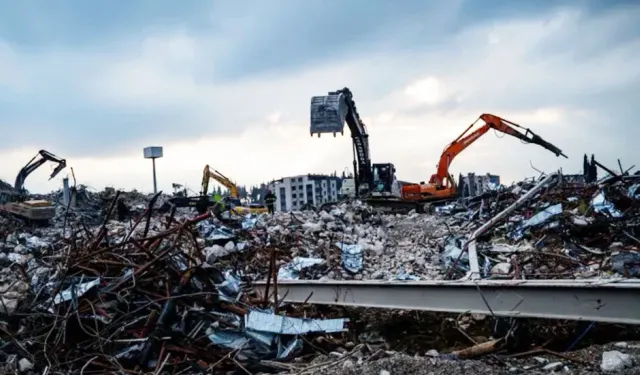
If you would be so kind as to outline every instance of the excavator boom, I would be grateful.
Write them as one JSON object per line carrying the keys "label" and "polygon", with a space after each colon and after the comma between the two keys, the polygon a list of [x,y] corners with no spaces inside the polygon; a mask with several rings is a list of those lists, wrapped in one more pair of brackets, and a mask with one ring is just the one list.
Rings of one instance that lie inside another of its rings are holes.
{"label": "excavator boom", "polygon": [[353,146],[354,164],[354,175],[355,195],[371,195],[382,198],[400,198],[398,183],[395,177],[395,166],[391,163],[378,163],[372,164],[369,146],[369,135],[366,127],[359,114],[351,91],[347,87],[321,96],[315,96],[311,98],[310,117],[310,135],[318,134],[318,138],[323,133],[333,133],[334,137],[339,133],[344,134],[345,122],[350,130]]}
{"label": "excavator boom", "polygon": [[344,135],[345,121],[350,131],[353,145],[354,161],[354,176],[356,188],[356,194],[372,191],[374,176],[374,167],[371,161],[369,145],[369,135],[366,127],[359,114],[351,91],[347,87],[321,96],[315,96],[311,98],[310,115],[310,135],[317,134],[319,138],[322,133],[333,133],[334,137],[339,133]]}
{"label": "excavator boom", "polygon": [[[449,174],[449,168],[454,158],[491,129],[504,133],[519,139],[525,143],[529,143],[538,145],[552,152],[557,156],[567,157],[559,148],[545,140],[529,129],[510,121],[491,114],[482,114],[476,121],[467,127],[463,133],[459,136],[444,149],[439,161],[436,174],[432,175],[428,184],[416,184],[403,186],[402,190],[403,198],[414,200],[445,199],[450,198],[456,195],[456,186],[452,176]],[[475,124],[482,119],[485,124],[470,133],[468,133]]]}
{"label": "excavator boom", "polygon": [[59,157],[45,150],[40,150],[36,156],[34,157],[21,169],[16,177],[14,185],[14,192],[1,194],[5,197],[0,197],[0,202],[7,202],[3,204],[0,204],[0,208],[6,211],[23,218],[34,221],[47,221],[51,219],[55,216],[55,209],[50,201],[38,200],[27,200],[24,185],[27,177],[33,172],[48,161],[58,164],[50,175],[49,180],[58,175],[66,166],[66,160]]}
{"label": "excavator boom", "polygon": [[310,135],[317,134],[319,138],[322,133],[333,133],[334,137],[339,133],[344,135],[345,122],[351,134],[353,153],[353,178],[345,179],[342,184],[354,186],[353,196],[365,199],[370,205],[387,210],[397,210],[408,211],[419,208],[415,202],[401,199],[400,185],[395,175],[396,170],[393,163],[372,163],[369,146],[369,136],[367,129],[358,112],[351,90],[346,88],[330,92],[326,95],[312,97],[310,105]]}
{"label": "excavator boom", "polygon": [[212,169],[209,165],[205,165],[203,172],[202,185],[201,195],[204,196],[208,194],[208,190],[209,180],[213,179],[229,190],[230,196],[233,198],[238,198],[238,190],[236,184],[217,170]]}
{"label": "excavator boom", "polygon": [[[224,200],[230,204],[230,210],[237,214],[245,214],[249,213],[254,214],[267,213],[267,208],[258,204],[246,205],[241,202],[237,186],[233,181],[218,171],[206,165],[203,171],[201,196],[197,197],[190,197],[178,199],[173,199],[172,203],[179,207],[195,207],[201,212],[211,205],[214,205],[213,201],[207,197],[209,181],[213,179],[225,187],[229,190],[229,199]],[[214,206],[219,207],[216,202]]]}
{"label": "excavator boom", "polygon": [[53,178],[63,170],[66,166],[66,160],[58,157],[55,155],[45,150],[40,150],[37,155],[32,158],[19,172],[15,179],[14,188],[16,191],[22,193],[24,190],[24,184],[27,177],[38,168],[48,161],[58,164],[51,174],[49,180]]}
{"label": "excavator boom", "polygon": [[[508,120],[489,114],[482,114],[479,119],[481,119],[492,128],[520,139],[526,143],[536,144],[544,148],[558,156],[562,156],[568,158],[558,147],[546,141],[531,130]],[[519,128],[525,130],[524,134],[514,128]]]}

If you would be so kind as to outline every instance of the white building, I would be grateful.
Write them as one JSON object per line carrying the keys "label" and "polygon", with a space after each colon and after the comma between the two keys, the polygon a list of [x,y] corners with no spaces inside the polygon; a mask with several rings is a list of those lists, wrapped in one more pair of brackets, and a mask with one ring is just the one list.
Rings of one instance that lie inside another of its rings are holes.
{"label": "white building", "polygon": [[309,174],[282,178],[274,181],[268,184],[268,188],[275,194],[277,198],[275,210],[285,212],[299,210],[308,205],[317,206],[327,202],[337,201],[341,178],[327,175],[315,175]]}
{"label": "white building", "polygon": [[482,175],[477,175],[474,173],[470,173],[466,176],[460,175],[458,188],[462,197],[472,197],[481,195],[491,190],[500,185],[500,176],[488,174]]}

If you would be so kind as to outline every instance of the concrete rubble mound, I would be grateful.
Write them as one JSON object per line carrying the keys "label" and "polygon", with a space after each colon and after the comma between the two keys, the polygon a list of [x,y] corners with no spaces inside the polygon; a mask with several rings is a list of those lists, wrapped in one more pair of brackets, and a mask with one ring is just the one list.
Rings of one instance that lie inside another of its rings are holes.
{"label": "concrete rubble mound", "polygon": [[[474,233],[534,188],[540,181],[526,181],[508,188],[438,207],[430,214],[385,214],[359,201],[338,203],[326,210],[239,216],[230,212],[197,214],[187,209],[158,210],[168,197],[107,189],[96,193],[79,187],[71,205],[56,204],[57,215],[49,226],[37,226],[0,213],[0,358],[4,363],[1,373],[223,373],[323,372],[336,365],[345,373],[402,373],[386,367],[391,363],[441,373],[474,367],[488,373],[512,373],[516,370],[576,371],[600,368],[600,357],[582,361],[547,349],[541,342],[535,354],[526,354],[536,340],[532,340],[526,350],[494,332],[487,317],[462,315],[458,317],[400,312],[392,316],[369,314],[367,310],[290,305],[279,302],[277,292],[261,297],[252,290],[252,281],[270,279],[275,289],[282,279],[411,280],[464,278],[470,273],[468,243]],[[569,184],[558,178],[475,238],[482,277],[514,279],[604,277],[609,278],[638,277],[640,272],[638,220],[640,189],[634,178],[622,178],[595,185]],[[605,354],[602,367],[633,370],[637,351],[633,345],[614,348],[623,355]],[[552,336],[571,336],[572,349],[592,327],[562,325],[563,334],[551,323]],[[405,345],[413,333],[434,338],[411,348]],[[481,356],[493,358],[491,363],[466,361]],[[46,197],[53,202],[62,202],[61,191]],[[402,343],[388,336],[404,331]],[[525,353],[526,363],[513,354],[514,349]],[[637,334],[637,330],[623,329],[624,335]],[[621,366],[612,357],[625,359]]]}
{"label": "concrete rubble mound", "polygon": [[280,277],[290,279],[371,279],[404,280],[455,279],[465,277],[470,270],[467,247],[475,231],[490,222],[491,227],[475,238],[482,278],[524,279],[585,278],[636,278],[640,276],[640,236],[638,214],[640,210],[640,178],[600,186],[592,185],[587,186],[556,181],[510,212],[502,220],[492,223],[497,214],[511,206],[536,185],[538,181],[526,181],[509,188],[479,197],[457,201],[437,208],[434,214],[426,215],[413,212],[408,215],[376,213],[372,208],[356,201],[334,205],[328,211],[281,213],[258,220],[258,227],[265,231],[273,242],[277,237],[285,249],[281,248],[279,262],[287,262],[280,271]]}

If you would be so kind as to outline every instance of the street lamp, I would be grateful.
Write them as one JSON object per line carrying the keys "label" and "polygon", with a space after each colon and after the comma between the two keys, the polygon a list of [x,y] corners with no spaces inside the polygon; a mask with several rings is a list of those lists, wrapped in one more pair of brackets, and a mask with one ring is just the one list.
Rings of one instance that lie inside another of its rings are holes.
{"label": "street lamp", "polygon": [[153,171],[153,176],[154,194],[157,193],[156,169],[155,160],[157,158],[163,158],[163,148],[160,146],[150,146],[152,147],[147,147],[143,149],[145,159],[152,159]]}

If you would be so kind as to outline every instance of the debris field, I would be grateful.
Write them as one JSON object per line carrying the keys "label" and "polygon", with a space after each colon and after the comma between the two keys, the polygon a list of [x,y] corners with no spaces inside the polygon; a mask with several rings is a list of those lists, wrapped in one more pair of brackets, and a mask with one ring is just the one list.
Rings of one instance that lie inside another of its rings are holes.
{"label": "debris field", "polygon": [[[482,279],[520,279],[637,278],[640,274],[640,175],[613,176],[592,184],[568,182],[560,175],[516,209],[509,208],[540,182],[534,178],[475,197],[456,200],[425,214],[397,214],[380,212],[357,200],[338,203],[324,210],[254,215],[200,213],[163,205],[166,196],[107,190],[98,193],[78,188],[75,205],[56,204],[56,215],[50,226],[38,226],[0,213],[0,355],[4,373],[42,374],[101,373],[210,374],[307,373],[369,374],[548,373],[639,373],[640,331],[637,327],[562,321],[510,322],[509,333],[499,332],[491,316],[441,314],[284,304],[277,298],[277,280],[435,280],[468,278],[470,273],[468,244],[477,230],[488,223],[492,225],[474,238]],[[269,280],[274,293],[261,296],[252,291],[252,281]],[[502,220],[491,220],[508,207],[510,211]],[[61,203],[61,191],[47,198]]]}

